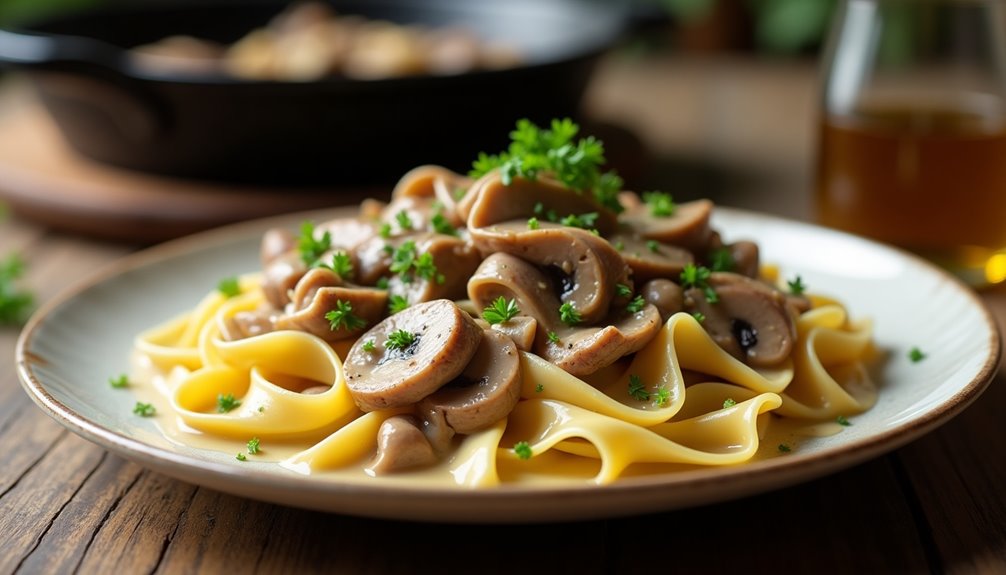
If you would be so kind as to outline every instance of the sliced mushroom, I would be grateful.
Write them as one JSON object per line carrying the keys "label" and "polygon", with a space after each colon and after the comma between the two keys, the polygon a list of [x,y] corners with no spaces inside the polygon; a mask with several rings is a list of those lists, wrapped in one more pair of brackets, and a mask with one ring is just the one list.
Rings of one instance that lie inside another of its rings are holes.
{"label": "sliced mushroom", "polygon": [[[393,275],[389,281],[389,294],[405,297],[411,304],[438,299],[460,299],[464,297],[468,280],[480,264],[481,258],[474,245],[459,238],[440,234],[422,234],[410,237],[414,245],[414,257],[418,259],[425,254],[430,254],[435,272],[432,277],[423,277],[413,269]],[[405,243],[399,243],[397,247],[402,247]]]}
{"label": "sliced mushroom", "polygon": [[542,177],[532,181],[518,177],[505,186],[499,173],[490,173],[474,183],[470,192],[458,207],[463,216],[469,203],[470,207],[466,217],[468,229],[482,228],[505,221],[517,219],[525,220],[534,215],[536,206],[540,204],[542,210],[553,212],[560,218],[570,215],[579,215],[587,213],[597,213],[595,228],[604,236],[616,230],[617,221],[614,213],[596,202],[590,194],[572,190],[555,181]]}
{"label": "sliced mushroom", "polygon": [[277,316],[274,310],[255,310],[253,311],[240,311],[231,316],[224,318],[220,326],[222,338],[227,341],[234,341],[267,333],[276,330],[275,324]]}
{"label": "sliced mushroom", "polygon": [[[453,207],[458,198],[454,197],[454,189],[467,189],[471,184],[471,180],[442,166],[434,165],[423,165],[409,171],[398,182],[392,192],[392,198],[409,197],[436,198],[446,210],[449,215],[454,213]],[[462,221],[459,217],[454,225],[458,225]]]}
{"label": "sliced mushroom", "polygon": [[607,239],[621,255],[628,266],[632,269],[633,277],[636,281],[641,282],[657,278],[677,278],[686,264],[694,263],[694,258],[691,252],[682,248],[654,240],[647,240],[636,235],[616,234]]}
{"label": "sliced mushroom", "polygon": [[368,469],[377,474],[384,474],[402,470],[431,465],[437,461],[437,457],[432,447],[419,427],[420,423],[416,418],[406,415],[397,415],[389,418],[383,422],[378,432],[378,444],[376,456]]}
{"label": "sliced mushroom", "polygon": [[297,251],[289,251],[272,259],[264,268],[262,287],[263,292],[270,304],[277,309],[283,309],[290,300],[289,294],[306,272],[307,267]]}
{"label": "sliced mushroom", "polygon": [[708,282],[719,299],[714,303],[708,302],[703,291],[693,287],[685,291],[685,308],[700,312],[704,317],[702,325],[713,340],[729,353],[753,366],[764,367],[776,365],[789,356],[796,339],[796,327],[788,307],[785,295],[768,285],[741,275],[727,272],[712,273]]}
{"label": "sliced mushroom", "polygon": [[[358,406],[365,411],[410,405],[417,402],[459,375],[474,355],[482,338],[482,330],[471,316],[449,300],[437,300],[415,305],[382,321],[360,337],[347,354],[344,369],[349,390]],[[389,336],[399,330],[412,335],[412,342],[403,349],[389,344]],[[371,347],[367,342],[373,342],[373,349],[369,352],[364,346]]]}
{"label": "sliced mushroom", "polygon": [[455,432],[447,422],[443,411],[431,408],[429,405],[424,409],[421,403],[417,408],[419,416],[422,420],[422,424],[421,429],[432,447],[437,454],[444,454],[450,449]]}
{"label": "sliced mushroom", "polygon": [[750,278],[757,278],[760,272],[760,265],[759,248],[757,244],[750,241],[742,240],[726,246],[734,263],[734,272]]}
{"label": "sliced mushroom", "polygon": [[522,315],[518,315],[504,322],[492,325],[491,329],[499,332],[511,338],[520,350],[525,351],[531,351],[535,339],[538,321],[533,317]]}
{"label": "sliced mushroom", "polygon": [[645,203],[628,209],[619,216],[620,221],[628,226],[646,239],[651,239],[684,248],[694,253],[704,253],[712,238],[713,231],[709,222],[713,207],[712,201],[703,199],[678,205],[671,216],[663,217],[652,215]]}
{"label": "sliced mushroom", "polygon": [[459,376],[418,403],[420,412],[442,412],[448,425],[458,434],[470,434],[487,427],[506,417],[518,401],[522,382],[519,355],[515,344],[509,337],[495,330],[485,330],[479,347],[472,359]]}
{"label": "sliced mushroom", "polygon": [[498,298],[513,299],[523,313],[535,318],[538,322],[534,351],[573,375],[587,375],[616,361],[623,356],[641,348],[657,334],[661,324],[659,312],[651,305],[646,305],[641,311],[630,314],[622,308],[614,312],[599,326],[580,325],[569,326],[561,322],[558,313],[559,301],[552,289],[549,278],[532,264],[509,254],[497,253],[487,258],[469,282],[469,296],[479,310]]}
{"label": "sliced mushroom", "polygon": [[640,288],[640,294],[646,302],[654,305],[660,314],[662,321],[666,322],[668,318],[684,309],[684,298],[683,291],[679,285],[668,279],[655,279],[647,282]]}
{"label": "sliced mushroom", "polygon": [[586,324],[595,323],[607,315],[609,306],[616,293],[616,284],[629,284],[629,268],[616,250],[605,240],[585,230],[565,226],[543,225],[538,229],[529,230],[524,221],[511,221],[484,228],[470,228],[472,240],[483,254],[506,253],[517,256],[546,270],[554,276],[553,285],[557,288],[559,300],[572,304]]}
{"label": "sliced mushroom", "polygon": [[[379,289],[345,285],[337,274],[326,268],[313,268],[298,283],[293,293],[290,309],[276,320],[276,329],[295,329],[310,333],[328,341],[335,341],[355,336],[374,324],[382,317],[387,306],[387,292]],[[354,325],[347,319],[333,328],[333,324],[325,315],[339,309],[340,305],[347,306],[353,316],[364,322],[360,325]]]}

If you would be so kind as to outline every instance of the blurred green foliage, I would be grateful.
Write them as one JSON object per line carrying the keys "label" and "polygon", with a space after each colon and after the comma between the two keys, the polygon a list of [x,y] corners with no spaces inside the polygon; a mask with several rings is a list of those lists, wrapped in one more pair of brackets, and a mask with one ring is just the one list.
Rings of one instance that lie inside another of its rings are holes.
{"label": "blurred green foliage", "polygon": [[0,0],[0,26],[12,26],[46,16],[55,12],[82,8],[98,4],[104,0]]}

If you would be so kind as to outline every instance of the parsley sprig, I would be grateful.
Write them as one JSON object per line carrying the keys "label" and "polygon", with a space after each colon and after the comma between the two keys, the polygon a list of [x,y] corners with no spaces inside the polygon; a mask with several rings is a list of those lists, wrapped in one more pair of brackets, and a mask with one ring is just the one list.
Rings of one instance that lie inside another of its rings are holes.
{"label": "parsley sprig", "polygon": [[336,274],[343,280],[347,280],[351,279],[354,268],[351,256],[345,251],[341,250],[333,253],[331,264],[319,264],[319,266],[332,270]]}
{"label": "parsley sprig", "polygon": [[518,458],[522,460],[527,460],[532,457],[533,453],[532,449],[527,441],[520,441],[515,444],[513,449]]}
{"label": "parsley sprig", "polygon": [[671,194],[663,192],[652,191],[643,193],[643,200],[649,208],[652,216],[659,217],[668,217],[674,214],[676,206],[672,198]]}
{"label": "parsley sprig", "polygon": [[227,413],[240,406],[242,402],[236,398],[233,394],[229,393],[227,394],[218,394],[217,401],[217,413]]}
{"label": "parsley sprig", "polygon": [[0,262],[0,325],[16,325],[21,323],[26,319],[29,312],[34,303],[34,296],[29,292],[17,289],[15,282],[23,275],[25,268],[24,260],[17,254],[12,253]]}
{"label": "parsley sprig", "polygon": [[602,172],[601,168],[606,162],[603,143],[591,136],[575,139],[580,130],[578,125],[567,118],[560,120],[556,119],[551,122],[549,129],[543,129],[526,119],[519,120],[514,131],[510,133],[511,143],[506,151],[495,155],[480,153],[470,173],[473,178],[477,178],[494,169],[499,168],[504,185],[510,185],[515,177],[522,177],[533,181],[541,173],[549,174],[570,189],[582,192],[590,191],[598,202],[616,212],[623,211],[617,197],[623,183],[614,171]]}
{"label": "parsley sprig", "polygon": [[341,300],[337,300],[335,309],[331,310],[324,315],[325,319],[330,322],[330,329],[334,331],[341,328],[350,331],[361,328],[367,325],[367,321],[355,315],[353,311],[351,302]]}
{"label": "parsley sprig", "polygon": [[232,298],[240,295],[241,291],[238,279],[234,275],[220,280],[217,286],[217,290],[226,298]]}
{"label": "parsley sprig", "polygon": [[720,271],[729,272],[734,270],[736,266],[736,262],[732,255],[730,250],[726,248],[719,248],[714,250],[710,253],[709,260],[711,271],[718,272]]}
{"label": "parsley sprig", "polygon": [[564,323],[570,326],[576,325],[582,322],[582,317],[571,302],[564,302],[559,309],[560,320]]}
{"label": "parsley sprig", "polygon": [[636,295],[636,297],[626,306],[626,310],[630,313],[636,313],[640,311],[645,307],[646,303],[642,295]]}
{"label": "parsley sprig", "polygon": [[404,350],[411,346],[416,341],[416,335],[403,329],[399,329],[389,334],[384,347],[397,350]]}
{"label": "parsley sprig", "polygon": [[389,299],[388,308],[390,314],[393,315],[398,313],[406,309],[410,306],[408,299],[404,296],[400,295],[391,295]]}
{"label": "parsley sprig", "polygon": [[309,220],[302,223],[298,240],[298,248],[302,261],[309,267],[315,267],[317,263],[321,258],[331,247],[331,233],[326,230],[319,239],[315,237],[315,224]]}
{"label": "parsley sprig", "polygon": [[151,417],[156,415],[156,408],[152,404],[140,402],[138,401],[134,406],[133,413],[142,417]]}
{"label": "parsley sprig", "polygon": [[712,304],[718,302],[719,298],[716,292],[708,283],[711,273],[709,269],[703,266],[698,266],[690,263],[685,265],[680,275],[681,286],[686,289],[691,288],[695,288],[700,290],[704,293],[706,301]]}
{"label": "parsley sprig", "polygon": [[485,320],[491,325],[505,323],[518,314],[521,310],[517,307],[515,299],[506,300],[504,297],[500,296],[488,306],[484,308],[482,315]]}
{"label": "parsley sprig", "polygon": [[400,275],[403,283],[411,283],[415,276],[441,284],[445,283],[445,275],[439,272],[433,260],[432,254],[428,252],[419,254],[414,241],[408,240],[393,251],[390,271]]}
{"label": "parsley sprig", "polygon": [[800,296],[804,294],[806,290],[806,286],[803,282],[802,277],[798,275],[792,280],[788,280],[787,285],[791,294],[796,296]]}
{"label": "parsley sprig", "polygon": [[431,217],[431,224],[434,230],[438,233],[446,235],[454,236],[458,235],[457,231],[443,214],[438,212]]}
{"label": "parsley sprig", "polygon": [[629,377],[628,392],[631,397],[640,401],[649,401],[651,394],[646,389],[646,387],[639,376],[632,374]]}

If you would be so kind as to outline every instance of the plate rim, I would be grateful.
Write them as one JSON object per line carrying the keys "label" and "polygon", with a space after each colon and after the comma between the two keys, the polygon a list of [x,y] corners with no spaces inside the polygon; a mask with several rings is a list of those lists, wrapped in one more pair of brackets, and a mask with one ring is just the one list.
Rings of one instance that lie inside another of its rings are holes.
{"label": "plate rim", "polygon": [[[141,441],[88,419],[55,398],[32,370],[32,364],[46,361],[32,354],[31,345],[49,316],[81,294],[128,271],[205,248],[240,241],[249,233],[305,220],[353,214],[354,205],[290,213],[244,221],[181,237],[116,258],[61,290],[34,312],[17,338],[14,361],[22,388],[44,413],[72,432],[127,459],[191,484],[205,486],[252,499],[325,512],[368,517],[432,522],[505,523],[597,519],[698,506],[768,492],[846,469],[899,448],[953,419],[974,402],[993,381],[1002,359],[1001,329],[988,307],[976,292],[937,266],[904,250],[862,237],[791,218],[744,209],[717,206],[715,212],[731,217],[756,218],[766,223],[783,222],[814,232],[830,234],[897,254],[947,282],[979,311],[989,334],[984,362],[970,381],[926,413],[895,426],[840,445],[734,466],[706,468],[663,474],[624,478],[610,485],[519,486],[505,485],[484,489],[376,484],[313,480],[297,475],[264,474],[250,468],[201,459]],[[294,489],[309,500],[313,496],[383,497],[395,501],[418,496],[425,499],[424,509],[439,507],[443,513],[434,517],[415,509],[395,509],[393,505],[371,510],[359,505],[303,504],[255,491],[265,486],[280,494]],[[661,505],[659,496],[644,508],[611,509],[605,506],[589,507],[567,503],[603,492],[614,502],[639,492],[655,494],[676,489],[698,491],[695,500]],[[534,494],[552,503],[543,506],[544,514],[529,517],[506,507],[516,499]],[[441,504],[460,499],[476,501],[495,510],[486,517],[472,517],[471,510],[457,511]],[[722,483],[729,486],[732,496],[714,496],[708,490]],[[236,479],[244,484],[230,489],[221,487]],[[190,469],[201,478],[197,480],[177,469]]]}

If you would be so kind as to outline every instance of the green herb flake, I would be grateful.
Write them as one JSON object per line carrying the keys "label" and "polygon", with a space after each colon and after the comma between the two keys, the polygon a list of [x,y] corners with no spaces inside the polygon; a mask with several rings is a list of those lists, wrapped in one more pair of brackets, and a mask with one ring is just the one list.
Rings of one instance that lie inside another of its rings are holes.
{"label": "green herb flake", "polygon": [[319,239],[315,237],[315,226],[313,222],[307,221],[301,225],[300,234],[298,241],[298,248],[302,261],[309,267],[315,267],[317,263],[325,253],[331,249],[331,233],[326,230]]}
{"label": "green herb flake", "polygon": [[779,452],[784,453],[788,453],[792,451],[791,447],[787,444],[783,443],[779,444],[777,448]]}
{"label": "green herb flake", "polygon": [[701,324],[706,320],[705,315],[700,312],[696,311],[691,314],[694,319]]}
{"label": "green herb flake", "polygon": [[615,289],[616,287],[616,294],[620,297],[631,297],[633,292],[631,288],[627,285],[623,284],[616,284]]}
{"label": "green herb flake", "polygon": [[410,304],[408,300],[405,296],[397,295],[392,295],[389,299],[388,308],[391,315],[396,314],[408,308]]}
{"label": "green herb flake", "polygon": [[847,427],[852,425],[852,423],[848,420],[846,416],[842,415],[838,415],[835,422],[842,426],[846,426]]}
{"label": "green herb flake", "polygon": [[636,295],[634,299],[626,306],[626,310],[630,313],[637,313],[643,309],[646,305],[646,302],[642,296],[643,295]]}
{"label": "green herb flake", "polygon": [[382,276],[376,281],[375,286],[379,289],[387,290],[389,286],[389,281],[387,277]]}
{"label": "green herb flake", "polygon": [[374,339],[369,339],[363,343],[362,347],[363,351],[368,352],[374,352],[376,344]]}
{"label": "green herb flake", "polygon": [[392,227],[390,223],[384,222],[379,229],[379,236],[384,239],[387,239],[391,237]]}
{"label": "green herb flake", "polygon": [[716,272],[728,272],[733,271],[736,267],[736,263],[730,250],[726,248],[719,248],[711,252],[709,258],[711,271]]}
{"label": "green herb flake", "polygon": [[241,405],[241,401],[235,398],[233,394],[227,393],[229,394],[218,394],[217,401],[217,413],[227,413],[240,406]]}
{"label": "green herb flake", "polygon": [[523,460],[527,460],[531,458],[533,454],[531,447],[527,441],[519,441],[514,445],[513,450],[519,459]]}
{"label": "green herb flake", "polygon": [[235,297],[241,294],[241,290],[237,276],[230,276],[232,277],[223,278],[218,282],[217,289],[224,297],[229,298]]}
{"label": "green herb flake", "polygon": [[431,224],[435,232],[445,235],[454,236],[458,235],[457,231],[443,214],[439,213],[435,213],[431,220]]}
{"label": "green herb flake", "polygon": [[402,350],[406,349],[412,345],[416,340],[416,335],[403,329],[399,329],[389,334],[385,344],[385,347],[389,349]]}
{"label": "green herb flake", "polygon": [[737,403],[734,399],[730,398],[728,398],[724,400],[723,405],[723,409],[727,409],[732,407],[736,405]]}
{"label": "green herb flake", "polygon": [[561,344],[560,339],[558,335],[554,331],[550,331],[548,332],[547,333],[547,337],[550,342],[554,344]]}
{"label": "green herb flake", "polygon": [[352,262],[352,258],[347,252],[340,250],[332,254],[332,262],[330,265],[322,264],[320,266],[331,270],[343,280],[348,280],[352,278],[354,268]]}
{"label": "green herb flake", "polygon": [[244,453],[243,453],[238,452],[235,458],[239,461],[243,461],[242,462],[247,460],[247,458]]}
{"label": "green herb flake", "polygon": [[654,400],[654,404],[658,407],[663,407],[667,406],[670,400],[670,392],[669,388],[665,387],[661,387],[657,389],[656,396]]}
{"label": "green herb flake", "polygon": [[614,248],[618,251],[623,251],[625,246],[624,247],[624,242],[621,240],[617,240],[613,245]]}
{"label": "green herb flake", "polygon": [[628,388],[628,394],[632,397],[640,401],[650,401],[651,394],[645,389],[646,386],[638,375],[630,374]]}
{"label": "green herb flake", "polygon": [[581,323],[582,319],[580,314],[570,302],[564,302],[559,309],[560,320],[567,325],[573,326]]}
{"label": "green herb flake", "polygon": [[400,210],[395,216],[396,222],[401,230],[405,231],[413,229],[413,223],[407,211],[405,210]]}
{"label": "green herb flake", "polygon": [[787,281],[787,283],[789,290],[792,295],[799,296],[803,295],[806,289],[806,286],[803,282],[801,276],[797,275],[794,280]]}
{"label": "green herb flake", "polygon": [[527,220],[527,228],[530,230],[536,230],[540,227],[538,217],[532,217]]}
{"label": "green herb flake", "polygon": [[535,392],[538,393],[540,393],[544,391],[544,385],[540,383],[538,383],[535,388]]}
{"label": "green herb flake", "polygon": [[468,190],[460,187],[453,190],[452,194],[455,200],[461,200],[466,195]]}
{"label": "green herb flake", "polygon": [[482,317],[491,325],[505,323],[521,312],[516,304],[515,299],[506,300],[504,297],[500,296],[483,310]]}
{"label": "green herb flake", "polygon": [[510,185],[516,177],[533,180],[541,173],[547,173],[568,188],[580,192],[590,192],[600,204],[618,213],[623,210],[617,198],[623,182],[613,171],[602,172],[600,167],[606,163],[603,143],[590,136],[576,139],[580,127],[568,119],[554,119],[548,129],[542,129],[527,119],[518,120],[515,131],[510,133],[511,142],[507,150],[499,154],[491,155],[480,153],[472,165],[469,175],[475,179],[497,168],[504,185]]}
{"label": "green herb flake", "polygon": [[129,382],[128,378],[126,374],[121,374],[114,377],[109,378],[109,383],[112,388],[116,388],[118,389],[125,388],[129,386]]}
{"label": "green herb flake", "polygon": [[24,261],[17,253],[12,253],[0,262],[0,325],[18,325],[24,322],[27,318],[35,301],[34,295],[28,291],[20,290],[16,287],[16,281],[23,276],[26,266]]}
{"label": "green herb flake", "polygon": [[908,353],[908,357],[912,363],[917,363],[925,359],[928,356],[917,347],[912,347]]}
{"label": "green herb flake", "polygon": [[676,206],[670,193],[652,191],[643,193],[643,199],[645,203],[649,208],[651,215],[657,217],[668,217],[674,214]]}
{"label": "green herb flake", "polygon": [[571,214],[561,219],[560,222],[562,225],[584,229],[590,229],[594,226],[598,217],[598,212],[590,212],[578,215]]}
{"label": "green herb flake", "polygon": [[247,451],[250,454],[254,455],[260,453],[260,440],[258,437],[254,437],[248,441],[246,445]]}
{"label": "green herb flake", "polygon": [[705,298],[707,302],[713,304],[719,301],[718,295],[712,287],[708,284],[711,274],[711,270],[703,266],[698,266],[690,263],[685,265],[680,275],[680,283],[684,289],[695,288],[701,290],[704,294]]}
{"label": "green herb flake", "polygon": [[659,253],[660,243],[655,240],[648,240],[646,243],[648,250],[653,253]]}
{"label": "green herb flake", "polygon": [[331,310],[324,315],[325,319],[330,322],[330,330],[334,331],[341,328],[347,331],[351,331],[365,327],[368,322],[354,314],[351,302],[341,300],[337,300],[335,309]]}
{"label": "green herb flake", "polygon": [[142,417],[153,417],[156,413],[156,408],[151,404],[137,401],[132,411],[133,413]]}

